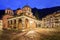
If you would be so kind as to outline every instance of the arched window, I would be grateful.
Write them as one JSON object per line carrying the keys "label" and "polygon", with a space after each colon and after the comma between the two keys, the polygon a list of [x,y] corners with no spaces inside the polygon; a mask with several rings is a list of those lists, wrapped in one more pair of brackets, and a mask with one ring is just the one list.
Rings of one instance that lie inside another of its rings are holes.
{"label": "arched window", "polygon": [[30,15],[30,13],[27,14]]}

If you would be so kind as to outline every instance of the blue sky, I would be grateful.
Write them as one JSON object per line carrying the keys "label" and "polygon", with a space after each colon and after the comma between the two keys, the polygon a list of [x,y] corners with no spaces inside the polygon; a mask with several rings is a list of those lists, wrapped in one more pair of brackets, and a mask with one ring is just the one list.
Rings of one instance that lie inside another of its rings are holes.
{"label": "blue sky", "polygon": [[28,5],[32,8],[36,7],[36,8],[40,9],[53,7],[58,6],[60,6],[60,0],[0,0],[0,10],[7,9],[5,8],[10,8],[14,10],[18,8],[22,8],[24,5]]}

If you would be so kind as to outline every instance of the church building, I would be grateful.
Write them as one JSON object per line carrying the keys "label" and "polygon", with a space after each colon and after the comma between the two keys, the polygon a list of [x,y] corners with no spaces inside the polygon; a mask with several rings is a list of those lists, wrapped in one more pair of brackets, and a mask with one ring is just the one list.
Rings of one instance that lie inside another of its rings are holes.
{"label": "church building", "polygon": [[13,10],[8,9],[6,10],[5,11],[5,15],[3,17],[3,22],[4,26],[3,29],[15,29],[19,30],[24,29],[31,29],[36,28],[42,26],[40,25],[41,21],[37,20],[35,16],[33,15],[32,10],[29,6],[25,5],[27,6],[25,6],[21,9],[16,10],[16,14],[15,16]]}

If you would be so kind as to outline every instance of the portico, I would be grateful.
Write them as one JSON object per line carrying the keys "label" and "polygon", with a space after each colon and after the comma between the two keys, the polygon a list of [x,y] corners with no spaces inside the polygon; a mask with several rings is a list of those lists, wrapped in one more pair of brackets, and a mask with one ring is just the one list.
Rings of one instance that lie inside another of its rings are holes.
{"label": "portico", "polygon": [[19,29],[17,30],[23,29],[36,28],[39,22],[39,21],[36,20],[36,19],[28,17],[23,15],[24,16],[13,17],[15,18],[9,18],[8,21],[8,25],[9,29],[13,29],[11,28],[15,29]]}

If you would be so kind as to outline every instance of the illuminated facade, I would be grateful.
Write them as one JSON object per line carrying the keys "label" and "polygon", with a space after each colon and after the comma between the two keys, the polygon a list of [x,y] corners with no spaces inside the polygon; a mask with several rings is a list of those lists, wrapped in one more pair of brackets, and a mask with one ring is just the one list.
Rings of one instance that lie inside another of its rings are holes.
{"label": "illuminated facade", "polygon": [[[14,14],[13,11],[12,11],[11,10],[9,11],[8,9],[6,14],[7,14],[6,17],[5,16],[3,16],[3,21],[4,21],[4,27],[2,27],[7,29],[17,29],[17,30],[21,30],[21,29],[33,29],[33,28],[40,27],[40,21],[36,19],[32,12],[31,12],[32,11],[31,8],[29,6],[24,6],[22,9],[16,10],[16,13],[17,15],[13,15]],[[10,14],[9,13],[10,13]],[[13,13],[13,14],[12,13]],[[8,16],[7,15],[8,15]],[[6,20],[5,20],[6,19]]]}
{"label": "illuminated facade", "polygon": [[49,28],[59,28],[60,26],[60,11],[56,11],[58,12],[55,12],[51,15],[49,15],[42,19],[42,27]]}
{"label": "illuminated facade", "polygon": [[31,29],[40,27],[41,28],[56,28],[57,26],[57,29],[60,25],[60,11],[54,12],[54,13],[47,16],[43,18],[41,19],[43,20],[37,20],[35,16],[34,16],[30,7],[29,6],[25,6],[21,9],[16,10],[16,14],[15,16],[13,10],[9,9],[9,8],[5,10],[5,14],[2,19],[3,21],[3,29],[15,29],[19,30],[24,29]]}

